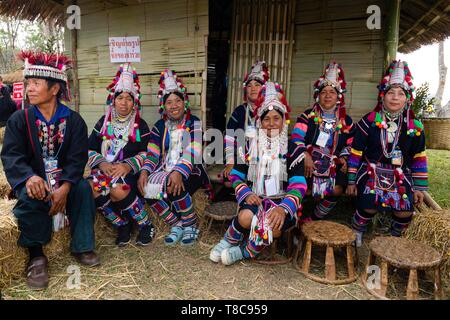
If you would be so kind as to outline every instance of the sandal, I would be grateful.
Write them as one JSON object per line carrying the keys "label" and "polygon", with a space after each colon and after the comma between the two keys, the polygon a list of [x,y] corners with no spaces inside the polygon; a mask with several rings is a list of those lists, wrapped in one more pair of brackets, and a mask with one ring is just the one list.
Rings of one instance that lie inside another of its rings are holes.
{"label": "sandal", "polygon": [[183,233],[184,231],[182,227],[178,226],[174,226],[173,228],[172,226],[170,233],[164,237],[164,243],[168,246],[172,246],[179,242],[182,237],[183,237]]}
{"label": "sandal", "polygon": [[184,232],[183,236],[181,240],[181,245],[186,246],[193,245],[197,239],[199,234],[199,229],[195,228],[197,227],[190,226],[184,228]]}

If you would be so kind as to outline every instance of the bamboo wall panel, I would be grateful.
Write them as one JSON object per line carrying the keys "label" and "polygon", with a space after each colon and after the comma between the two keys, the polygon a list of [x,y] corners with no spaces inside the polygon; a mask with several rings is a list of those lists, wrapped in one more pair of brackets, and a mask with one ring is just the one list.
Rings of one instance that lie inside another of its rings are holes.
{"label": "bamboo wall panel", "polygon": [[256,60],[265,60],[269,68],[271,80],[280,83],[286,91],[290,91],[288,87],[290,75],[291,56],[294,40],[294,30],[295,0],[234,0],[233,15],[229,66],[228,115],[238,105],[242,103],[242,82],[246,74]]}

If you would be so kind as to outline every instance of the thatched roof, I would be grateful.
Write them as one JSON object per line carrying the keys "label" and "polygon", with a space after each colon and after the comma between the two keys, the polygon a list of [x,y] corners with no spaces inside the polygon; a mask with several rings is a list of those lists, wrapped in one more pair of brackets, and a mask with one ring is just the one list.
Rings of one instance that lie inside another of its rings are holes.
{"label": "thatched roof", "polygon": [[15,82],[22,82],[24,79],[23,74],[23,70],[21,69],[14,71],[7,74],[2,74],[1,76],[3,80],[3,82],[8,84],[12,84]]}
{"label": "thatched roof", "polygon": [[418,49],[423,45],[426,45],[441,41],[450,36],[450,0],[403,0],[401,3],[400,30],[399,35],[399,46],[398,51],[404,53],[408,53]]}
{"label": "thatched roof", "polygon": [[0,1],[0,15],[13,16],[20,19],[34,21],[39,20],[41,21],[46,20],[50,20],[60,25],[64,25],[65,21],[65,11],[64,0],[7,0],[5,1]]}

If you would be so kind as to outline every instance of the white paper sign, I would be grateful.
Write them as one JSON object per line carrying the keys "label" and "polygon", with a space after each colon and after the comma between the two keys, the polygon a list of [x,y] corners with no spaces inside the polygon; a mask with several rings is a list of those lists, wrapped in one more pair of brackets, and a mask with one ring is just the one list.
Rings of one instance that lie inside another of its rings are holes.
{"label": "white paper sign", "polygon": [[131,37],[109,37],[110,59],[111,63],[132,62],[141,62],[140,37],[138,36]]}

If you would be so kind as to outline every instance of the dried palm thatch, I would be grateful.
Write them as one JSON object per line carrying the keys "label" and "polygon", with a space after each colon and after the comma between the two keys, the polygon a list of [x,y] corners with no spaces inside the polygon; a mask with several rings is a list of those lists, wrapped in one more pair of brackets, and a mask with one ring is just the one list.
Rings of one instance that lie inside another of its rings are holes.
{"label": "dried palm thatch", "polygon": [[438,211],[428,208],[424,208],[422,207],[419,213],[414,217],[413,221],[406,231],[405,236],[406,238],[420,241],[433,247],[444,256],[444,261],[442,269],[442,274],[446,283],[450,285],[450,210],[442,210]]}
{"label": "dried palm thatch", "polygon": [[50,20],[59,25],[64,25],[65,19],[65,11],[64,0],[9,0],[7,1],[0,1],[0,15],[15,17],[19,19],[34,21],[39,21]]}
{"label": "dried palm thatch", "polygon": [[24,81],[23,73],[23,69],[20,69],[1,76],[3,80],[3,83],[12,84],[16,82],[20,82]]}
{"label": "dried palm thatch", "polygon": [[[27,254],[25,250],[17,245],[17,241],[19,234],[17,222],[12,213],[12,209],[17,201],[4,199],[0,201],[0,289],[11,285],[11,281],[23,277],[27,259]],[[51,242],[45,248],[45,253],[50,260],[64,254],[68,254],[70,240],[69,227],[53,234]],[[113,232],[112,228],[102,217],[98,216],[95,225],[95,231],[97,244],[106,239],[112,243]]]}

